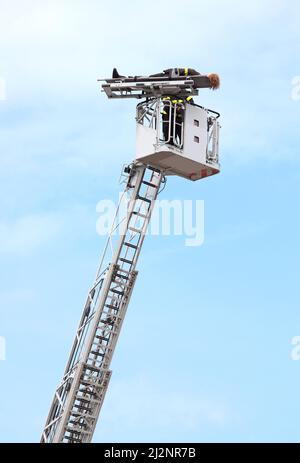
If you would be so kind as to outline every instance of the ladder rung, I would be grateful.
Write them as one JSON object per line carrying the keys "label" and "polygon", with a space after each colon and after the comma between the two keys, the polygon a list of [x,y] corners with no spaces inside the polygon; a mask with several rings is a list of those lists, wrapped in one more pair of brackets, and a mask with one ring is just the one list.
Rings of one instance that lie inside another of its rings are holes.
{"label": "ladder rung", "polygon": [[117,306],[110,304],[105,304],[105,307],[115,310],[119,310],[119,306]]}
{"label": "ladder rung", "polygon": [[64,439],[68,440],[68,441],[80,443],[82,442],[81,439],[74,438],[73,436],[65,436]]}
{"label": "ladder rung", "polygon": [[162,172],[158,169],[151,166],[147,166],[148,169],[155,172],[160,173]]}
{"label": "ladder rung", "polygon": [[70,418],[71,419],[72,419],[76,420],[86,418],[80,413],[75,411],[74,413],[71,409]]}
{"label": "ladder rung", "polygon": [[[94,387],[96,387],[96,385],[90,386],[92,385],[84,385],[81,381],[79,387],[78,392],[79,392],[83,394],[87,394],[92,395],[93,393]],[[83,396],[84,398],[84,395]]]}
{"label": "ladder rung", "polygon": [[94,336],[98,339],[105,341],[108,341],[109,339],[109,338],[102,336],[98,335]]}
{"label": "ladder rung", "polygon": [[158,188],[156,187],[158,186],[153,183],[147,181],[143,181],[142,183],[148,186],[155,188]]}
{"label": "ladder rung", "polygon": [[134,245],[128,242],[124,242],[124,245],[131,248],[136,249],[139,247],[136,245]]}
{"label": "ladder rung", "polygon": [[[88,398],[81,396],[76,396],[75,400],[77,400],[81,402],[88,403],[89,403],[91,399],[89,398]],[[80,406],[87,406],[84,404],[80,404]]]}
{"label": "ladder rung", "polygon": [[141,212],[133,211],[132,214],[136,215],[143,218],[148,218],[148,215],[140,213]]}
{"label": "ladder rung", "polygon": [[104,324],[111,325],[115,324],[114,323],[114,320],[109,320],[111,321],[106,320],[102,320],[101,318],[100,322]]}
{"label": "ladder rung", "polygon": [[87,380],[81,380],[80,384],[87,387],[94,387],[95,385],[95,383]]}
{"label": "ladder rung", "polygon": [[[70,419],[69,424],[76,426],[81,426],[83,429],[87,427],[86,423],[78,423],[77,421],[71,420]],[[67,431],[73,432],[73,428],[67,428]],[[75,429],[74,431],[76,431]]]}
{"label": "ladder rung", "polygon": [[119,267],[118,272],[122,272],[126,274],[126,275],[130,275],[130,271],[126,270],[122,268],[120,268]]}
{"label": "ladder rung", "polygon": [[112,288],[110,288],[110,291],[114,293],[119,295],[123,295],[124,293],[124,291],[122,291]]}
{"label": "ladder rung", "polygon": [[[82,430],[77,428],[71,427],[68,426],[66,429],[66,431],[73,433],[80,434]],[[78,423],[77,426],[78,428]]]}
{"label": "ladder rung", "polygon": [[[83,430],[79,428],[80,429],[75,429],[72,427],[67,427],[66,430],[66,432],[72,433],[81,434]],[[79,436],[76,436],[76,438],[79,438]],[[73,437],[72,438],[73,440]]]}
{"label": "ladder rung", "polygon": [[84,411],[86,412],[90,412],[92,411],[90,407],[87,407],[74,405],[74,408],[78,409],[76,410],[80,412]]}
{"label": "ladder rung", "polygon": [[[77,412],[72,410],[71,412],[71,416],[76,418],[78,417],[82,418],[86,418],[86,415],[81,413],[82,412]],[[97,419],[97,417],[96,417],[91,414],[89,414],[88,418],[93,419],[93,418]]]}
{"label": "ladder rung", "polygon": [[129,277],[118,273],[117,272],[116,276],[127,281],[128,279],[129,281]]}
{"label": "ladder rung", "polygon": [[131,231],[135,232],[136,233],[142,233],[142,231],[143,230],[132,227],[127,228]]}
{"label": "ladder rung", "polygon": [[100,372],[101,368],[95,367],[92,366],[87,364],[85,367],[86,370],[92,370],[90,371]]}
{"label": "ladder rung", "polygon": [[119,258],[119,260],[125,263],[131,264],[134,262],[127,259],[123,258]]}
{"label": "ladder rung", "polygon": [[148,203],[151,204],[151,200],[142,196],[138,196],[138,200],[139,199]]}
{"label": "ladder rung", "polygon": [[[88,402],[92,402],[90,401],[94,400],[94,397],[97,397],[96,393],[86,391],[86,392],[84,393],[89,394],[90,398],[89,396]],[[84,392],[83,390],[82,392]],[[83,405],[85,405],[84,403]]]}
{"label": "ladder rung", "polygon": [[79,405],[75,404],[74,407],[75,408],[78,410],[91,411],[91,408],[89,406]]}
{"label": "ladder rung", "polygon": [[81,390],[83,393],[84,391],[84,393],[89,395],[91,399],[91,401],[93,397],[97,397],[98,396],[97,393],[91,391],[85,390]]}
{"label": "ladder rung", "polygon": [[98,356],[104,357],[104,353],[102,353],[95,351],[91,351],[91,354]]}

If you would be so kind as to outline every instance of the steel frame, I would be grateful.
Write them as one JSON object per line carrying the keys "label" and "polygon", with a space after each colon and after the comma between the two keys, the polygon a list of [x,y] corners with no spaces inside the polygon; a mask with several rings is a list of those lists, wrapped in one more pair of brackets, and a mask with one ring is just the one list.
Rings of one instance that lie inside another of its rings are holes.
{"label": "steel frame", "polygon": [[[110,365],[137,275],[136,267],[146,232],[163,177],[163,172],[151,167],[146,167],[136,162],[132,164],[125,191],[131,194],[126,216],[119,225],[113,224],[94,283],[89,291],[64,374],[61,382],[55,392],[50,411],[41,438],[42,443],[56,443],[60,442],[79,443],[90,442],[92,438],[111,376]],[[114,254],[108,266],[106,261],[114,230],[119,227],[123,227],[116,246],[112,248]]]}
{"label": "steel frame", "polygon": [[109,99],[117,98],[132,98],[141,99],[155,97],[159,97],[165,95],[172,95],[184,98],[184,97],[198,95],[198,88],[210,88],[211,84],[207,76],[201,75],[182,77],[177,76],[172,78],[162,77],[136,77],[128,78],[106,79],[99,79],[98,82],[104,82],[101,86]]}

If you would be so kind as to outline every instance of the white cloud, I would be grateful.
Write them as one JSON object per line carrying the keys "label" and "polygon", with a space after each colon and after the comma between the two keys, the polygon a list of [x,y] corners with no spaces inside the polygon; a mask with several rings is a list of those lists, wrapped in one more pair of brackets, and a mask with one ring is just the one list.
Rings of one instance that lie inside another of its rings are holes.
{"label": "white cloud", "polygon": [[0,101],[2,101],[6,100],[6,95],[7,97],[6,90],[6,80],[4,78],[0,77]]}
{"label": "white cloud", "polygon": [[60,222],[56,217],[48,215],[32,215],[20,218],[14,221],[6,222],[0,222],[0,254],[8,254],[25,255],[29,254],[37,248],[52,239],[58,232],[60,228]]}
{"label": "white cloud", "polygon": [[[95,79],[109,75],[113,66],[117,66],[121,72],[132,74],[154,72],[169,66],[189,64],[202,72],[219,71],[223,82],[220,92],[202,92],[198,101],[222,112],[220,150],[221,162],[225,154],[230,162],[251,161],[260,158],[277,159],[299,157],[298,152],[290,143],[295,136],[298,106],[290,98],[290,77],[282,76],[282,69],[295,65],[293,76],[299,72],[293,53],[293,46],[299,34],[293,14],[298,2],[290,2],[288,6],[283,0],[268,0],[243,3],[238,0],[213,0],[209,2],[191,0],[187,8],[178,0],[162,2],[155,0],[142,16],[143,2],[131,1],[129,7],[124,1],[116,0],[112,6],[103,1],[59,0],[1,0],[0,37],[1,54],[0,75],[5,75],[9,89],[9,98],[5,105],[8,112],[1,130],[1,163],[5,168],[41,170],[52,173],[43,155],[46,150],[49,160],[58,162],[53,169],[65,169],[97,168],[131,161],[134,143],[134,102],[107,102]],[[175,17],[180,12],[180,33],[177,27],[168,27],[171,10]],[[157,22],[157,10],[162,20]]]}
{"label": "white cloud", "polygon": [[[58,91],[65,97],[74,98],[74,90],[77,89],[77,97],[86,98],[87,90],[82,94],[80,90],[83,84],[89,81],[91,94],[97,77],[109,75],[114,64],[120,66],[121,72],[134,74],[156,72],[159,68],[180,65],[200,66],[201,71],[210,71],[209,66],[218,67],[229,63],[228,53],[233,51],[239,56],[249,52],[256,42],[250,39],[253,33],[252,27],[260,26],[264,21],[269,22],[280,14],[286,3],[280,0],[256,1],[244,4],[237,0],[213,0],[209,2],[191,0],[186,9],[179,0],[161,2],[157,0],[152,1],[151,8],[147,8],[147,14],[140,15],[143,8],[143,1],[131,1],[129,6],[121,0],[115,1],[112,7],[103,1],[90,0],[89,2],[65,0],[24,1],[11,0],[6,2],[1,12],[0,26],[0,42],[3,46],[4,66],[16,70],[16,74],[11,74],[11,78],[18,81],[16,91],[19,97],[25,98],[46,88],[51,92]],[[169,24],[170,11],[174,12],[173,16],[180,14],[180,29]],[[157,20],[157,11],[163,20]],[[238,34],[240,41],[236,41]]]}

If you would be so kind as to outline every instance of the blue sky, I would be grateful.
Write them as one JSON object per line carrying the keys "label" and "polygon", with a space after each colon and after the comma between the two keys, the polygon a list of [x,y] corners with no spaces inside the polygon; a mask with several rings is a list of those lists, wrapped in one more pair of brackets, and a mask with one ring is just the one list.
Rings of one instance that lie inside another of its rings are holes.
{"label": "blue sky", "polygon": [[113,376],[94,438],[95,442],[194,442],[299,441],[299,398],[300,362],[291,360],[291,339],[300,333],[299,286],[299,122],[300,100],[292,97],[292,79],[299,75],[300,2],[269,0],[247,3],[236,0],[188,1],[143,2],[66,1],[0,0],[0,78],[6,81],[6,101],[0,101],[0,262],[0,335],[6,338],[6,361],[0,361],[0,442],[38,442],[56,385],[60,380],[86,295],[94,276],[104,239],[96,234],[97,204],[100,199],[117,199],[119,192],[118,178],[122,164],[134,158],[135,129],[133,101],[108,101],[99,90],[97,78],[108,76],[115,65],[124,74],[148,74],[173,66],[190,66],[204,73],[218,71],[223,83],[219,92],[203,91],[196,101],[222,113],[221,151],[222,174],[196,183],[170,177],[162,198],[205,200],[205,241],[201,247],[185,247],[183,236],[147,236],[139,265],[139,276],[112,365]]}

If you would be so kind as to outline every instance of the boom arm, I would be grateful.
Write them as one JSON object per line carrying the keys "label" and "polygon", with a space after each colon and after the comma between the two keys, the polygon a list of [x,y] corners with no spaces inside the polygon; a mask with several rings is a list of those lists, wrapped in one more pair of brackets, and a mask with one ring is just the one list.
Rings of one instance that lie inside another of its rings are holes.
{"label": "boom arm", "polygon": [[123,225],[123,229],[113,255],[111,263],[103,271],[101,264],[96,279],[88,295],[67,365],[61,383],[57,387],[41,439],[42,443],[56,443],[61,442],[78,443],[91,442],[111,375],[110,365],[137,275],[136,266],[146,232],[163,177],[160,170],[134,162],[126,189],[131,195],[125,220]]}

